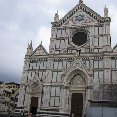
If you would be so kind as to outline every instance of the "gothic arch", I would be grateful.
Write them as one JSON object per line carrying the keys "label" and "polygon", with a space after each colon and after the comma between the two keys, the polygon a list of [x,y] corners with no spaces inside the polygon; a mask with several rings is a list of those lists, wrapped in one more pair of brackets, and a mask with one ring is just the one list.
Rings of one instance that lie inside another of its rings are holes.
{"label": "gothic arch", "polygon": [[31,95],[36,94],[40,94],[42,91],[42,83],[38,81],[37,82],[32,80],[30,80],[26,85],[28,89],[27,92],[28,93]]}
{"label": "gothic arch", "polygon": [[83,76],[85,83],[86,87],[87,86],[91,85],[92,79],[92,70],[88,70],[86,67],[83,63],[81,59],[77,59],[77,60],[73,62],[73,63],[69,68],[64,71],[63,70],[63,75],[64,79],[63,84],[69,86],[70,81],[75,75],[80,74]]}
{"label": "gothic arch", "polygon": [[88,80],[87,76],[88,78],[87,74],[79,69],[73,69],[72,71],[65,76],[64,81],[65,86],[66,85],[70,85],[73,78],[77,75],[81,75],[85,83],[86,86],[88,84]]}
{"label": "gothic arch", "polygon": [[[90,99],[91,99],[92,91],[92,81],[93,77],[92,72],[93,74],[92,70],[86,68],[86,67],[83,63],[81,58],[77,58],[71,65],[69,68],[63,71],[63,80],[64,78],[63,85],[63,93],[64,97],[63,95],[64,99],[62,101],[63,112],[71,112],[71,104],[72,94],[76,93],[78,94],[82,94],[83,96],[83,103],[82,101],[83,107],[83,112],[85,112],[87,106],[85,106],[89,104],[87,100]],[[71,80],[72,82],[73,80],[74,76],[76,80],[77,79],[75,83],[77,84],[70,84]],[[80,78],[76,75],[81,75],[81,78]],[[82,83],[81,83],[77,80],[81,80]],[[87,93],[90,92],[89,94]]]}

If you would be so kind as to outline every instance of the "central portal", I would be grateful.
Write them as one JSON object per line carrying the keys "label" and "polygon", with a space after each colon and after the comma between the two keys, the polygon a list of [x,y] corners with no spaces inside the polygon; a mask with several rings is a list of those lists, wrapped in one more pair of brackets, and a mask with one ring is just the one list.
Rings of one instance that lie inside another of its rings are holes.
{"label": "central portal", "polygon": [[83,94],[81,93],[74,93],[72,94],[71,105],[71,115],[74,117],[82,117],[83,107]]}

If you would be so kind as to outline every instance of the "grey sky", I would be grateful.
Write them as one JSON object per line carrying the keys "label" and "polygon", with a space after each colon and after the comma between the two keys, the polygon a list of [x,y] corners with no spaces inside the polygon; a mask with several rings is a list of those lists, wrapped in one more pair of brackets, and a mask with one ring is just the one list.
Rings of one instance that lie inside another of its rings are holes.
{"label": "grey sky", "polygon": [[[20,82],[21,78],[22,70],[23,68],[24,56],[26,52],[27,45],[30,40],[33,40],[34,49],[35,48],[39,45],[42,40],[43,44],[46,48],[48,51],[50,34],[51,25],[51,21],[53,21],[53,18],[56,11],[59,10],[60,17],[62,17],[70,10],[80,1],[78,0],[0,0],[0,80],[7,81],[7,82],[12,81]],[[116,40],[117,32],[117,27],[116,29],[117,23],[117,1],[115,0],[104,0],[84,0],[84,3],[95,11],[101,15],[103,15],[103,9],[106,4],[109,9],[109,16],[111,16],[112,20],[111,26],[112,46],[116,45],[117,39]],[[46,31],[46,36],[45,34]]]}

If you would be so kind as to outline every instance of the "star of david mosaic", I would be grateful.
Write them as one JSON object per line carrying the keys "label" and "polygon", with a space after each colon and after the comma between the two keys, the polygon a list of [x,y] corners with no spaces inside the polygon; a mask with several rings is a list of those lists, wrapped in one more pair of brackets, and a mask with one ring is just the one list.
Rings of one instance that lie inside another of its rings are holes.
{"label": "star of david mosaic", "polygon": [[76,18],[75,21],[79,21],[79,22],[83,20],[84,20],[84,15],[79,14],[79,15],[74,17]]}

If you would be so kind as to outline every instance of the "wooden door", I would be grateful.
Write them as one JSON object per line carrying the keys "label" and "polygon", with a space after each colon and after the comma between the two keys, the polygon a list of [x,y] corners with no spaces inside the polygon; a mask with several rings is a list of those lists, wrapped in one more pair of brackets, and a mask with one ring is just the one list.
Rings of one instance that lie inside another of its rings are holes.
{"label": "wooden door", "polygon": [[31,99],[30,112],[33,114],[31,115],[36,115],[38,107],[38,97],[31,97]]}
{"label": "wooden door", "polygon": [[72,117],[82,117],[83,107],[83,94],[81,93],[74,93],[72,94],[71,105],[71,115],[75,115]]}

